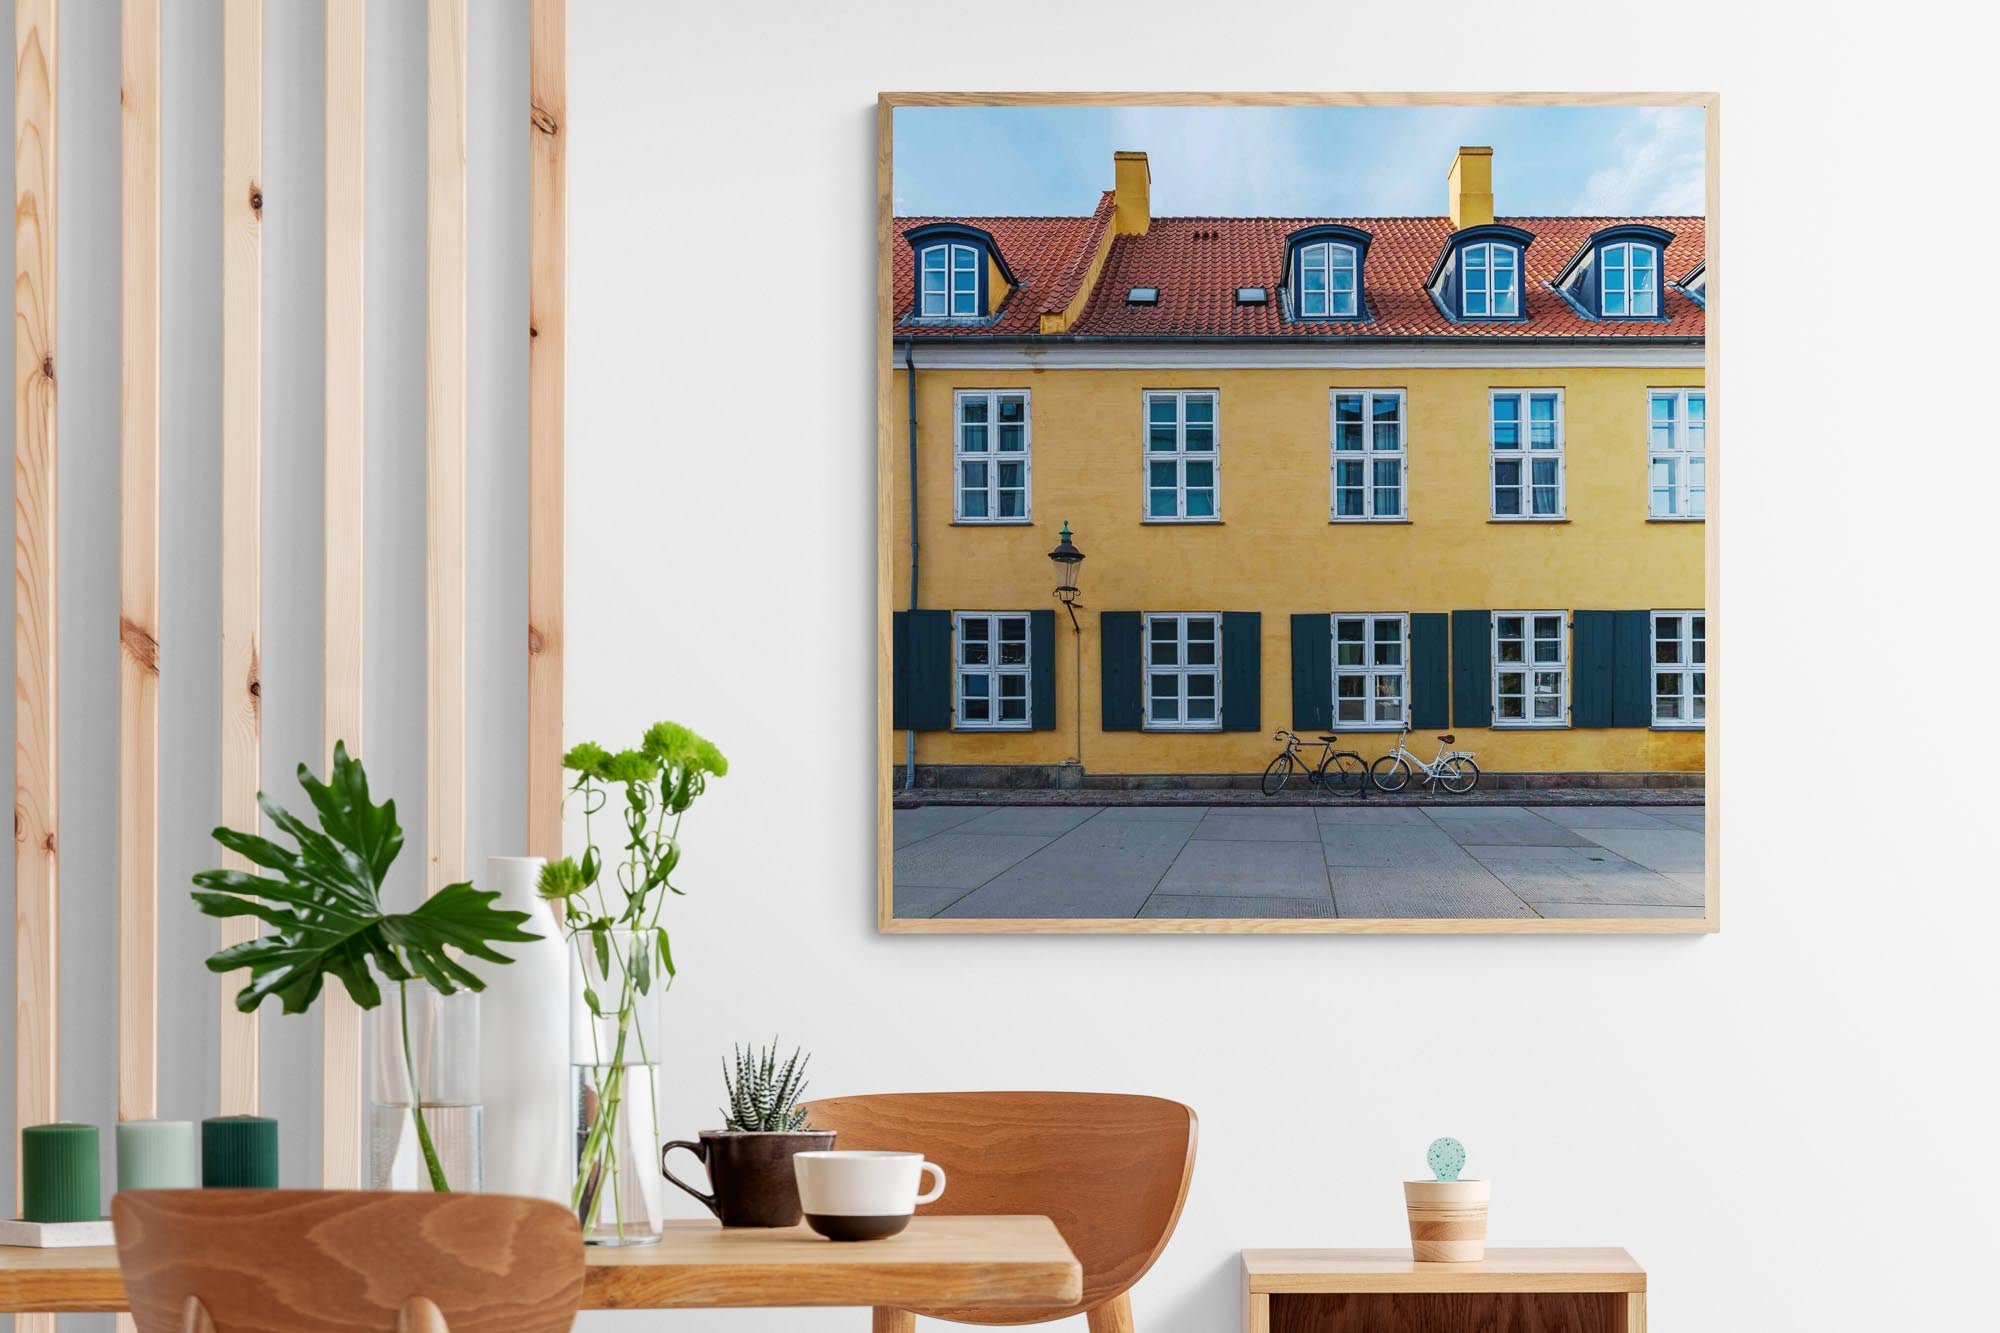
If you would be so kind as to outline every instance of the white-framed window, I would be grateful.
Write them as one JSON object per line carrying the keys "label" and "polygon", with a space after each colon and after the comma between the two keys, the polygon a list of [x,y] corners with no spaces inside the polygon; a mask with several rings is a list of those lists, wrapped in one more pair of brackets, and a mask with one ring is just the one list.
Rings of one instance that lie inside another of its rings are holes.
{"label": "white-framed window", "polygon": [[1649,517],[1677,519],[1705,517],[1705,391],[1701,389],[1656,389],[1648,392]]}
{"label": "white-framed window", "polygon": [[1367,390],[1338,388],[1331,391],[1332,441],[1332,518],[1338,522],[1405,518],[1405,397],[1402,390]]}
{"label": "white-framed window", "polygon": [[920,285],[918,315],[924,318],[962,318],[978,316],[979,268],[982,258],[981,247],[961,242],[939,242],[923,247],[919,253]]}
{"label": "white-framed window", "polygon": [[1506,242],[1490,241],[1464,246],[1460,258],[1460,279],[1462,316],[1467,319],[1519,317],[1519,247]]}
{"label": "white-framed window", "polygon": [[1149,730],[1219,730],[1221,724],[1220,615],[1216,613],[1149,613],[1145,618],[1146,689],[1144,726]]}
{"label": "white-framed window", "polygon": [[1333,723],[1341,730],[1400,729],[1405,720],[1408,691],[1407,616],[1399,614],[1335,614],[1332,618]]}
{"label": "white-framed window", "polygon": [[957,694],[956,727],[960,729],[1028,729],[1031,725],[1029,614],[1024,612],[961,612],[956,615],[956,672]]}
{"label": "white-framed window", "polygon": [[954,465],[955,469],[955,519],[967,523],[1027,523],[1030,519],[1031,478],[1030,395],[1026,390],[960,390],[955,393]]}
{"label": "white-framed window", "polygon": [[1603,245],[1599,253],[1601,314],[1608,316],[1656,316],[1659,312],[1659,249],[1649,242],[1629,241]]}
{"label": "white-framed window", "polygon": [[1567,693],[1568,625],[1565,611],[1503,611],[1493,614],[1493,636],[1495,727],[1561,727],[1567,725]]}
{"label": "white-framed window", "polygon": [[1705,612],[1697,610],[1652,612],[1652,663],[1653,725],[1662,728],[1700,728],[1705,726]]}
{"label": "white-framed window", "polygon": [[1357,249],[1350,244],[1330,241],[1300,245],[1295,253],[1298,271],[1299,315],[1304,318],[1354,317],[1358,312],[1359,270]]}
{"label": "white-framed window", "polygon": [[1215,521],[1219,515],[1217,392],[1210,390],[1146,391],[1145,395],[1144,516],[1147,521]]}
{"label": "white-framed window", "polygon": [[1564,516],[1565,494],[1563,391],[1557,390],[1492,390],[1490,419],[1492,516],[1497,519],[1549,520]]}

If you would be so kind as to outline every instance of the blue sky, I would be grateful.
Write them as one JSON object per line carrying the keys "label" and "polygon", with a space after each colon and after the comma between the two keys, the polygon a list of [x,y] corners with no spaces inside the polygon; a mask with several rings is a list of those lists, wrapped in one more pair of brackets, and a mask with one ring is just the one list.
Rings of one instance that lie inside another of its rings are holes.
{"label": "blue sky", "polygon": [[898,216],[1086,214],[1112,182],[1112,152],[1131,148],[1149,153],[1154,215],[1367,216],[1445,213],[1445,176],[1458,145],[1492,146],[1496,208],[1501,215],[1703,214],[1703,111],[1697,108],[902,108],[894,112],[894,207]]}

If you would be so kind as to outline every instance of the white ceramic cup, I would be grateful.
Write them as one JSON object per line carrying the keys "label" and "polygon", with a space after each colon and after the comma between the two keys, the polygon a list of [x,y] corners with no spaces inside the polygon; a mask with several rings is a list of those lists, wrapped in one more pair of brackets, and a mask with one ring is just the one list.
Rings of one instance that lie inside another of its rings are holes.
{"label": "white ceramic cup", "polygon": [[[800,1200],[807,1221],[814,1231],[833,1240],[869,1240],[893,1235],[905,1229],[916,1206],[936,1201],[945,1192],[945,1171],[916,1152],[834,1151],[804,1151],[792,1157]],[[935,1183],[927,1193],[918,1193],[924,1172],[934,1173]]]}

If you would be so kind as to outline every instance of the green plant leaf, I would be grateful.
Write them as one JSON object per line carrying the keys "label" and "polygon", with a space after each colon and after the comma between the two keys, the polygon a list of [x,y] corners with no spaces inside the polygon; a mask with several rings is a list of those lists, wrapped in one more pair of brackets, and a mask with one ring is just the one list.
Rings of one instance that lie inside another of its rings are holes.
{"label": "green plant leaf", "polygon": [[441,890],[410,913],[387,913],[381,899],[381,885],[404,841],[391,803],[372,804],[362,763],[348,755],[343,744],[336,746],[330,782],[320,783],[302,764],[298,776],[321,821],[316,830],[259,793],[259,802],[274,828],[292,838],[296,848],[226,827],[215,831],[217,843],[276,876],[220,868],[195,875],[193,900],[204,914],[220,918],[251,916],[264,923],[268,933],[218,951],[206,963],[218,974],[247,969],[250,979],[236,995],[237,1008],[248,1013],[275,995],[286,1013],[304,1012],[331,977],[365,1010],[379,1006],[382,996],[375,974],[397,983],[419,977],[446,994],[460,988],[483,989],[483,981],[459,959],[467,957],[505,964],[511,960],[492,946],[540,938],[522,928],[530,914],[496,909],[497,895],[460,882]]}

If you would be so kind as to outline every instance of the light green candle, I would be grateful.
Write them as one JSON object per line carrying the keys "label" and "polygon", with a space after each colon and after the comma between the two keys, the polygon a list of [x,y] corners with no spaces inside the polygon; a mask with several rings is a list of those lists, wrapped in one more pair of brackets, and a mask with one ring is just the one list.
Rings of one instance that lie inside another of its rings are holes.
{"label": "light green candle", "polygon": [[188,1121],[146,1120],[121,1122],[116,1127],[117,1189],[194,1188],[201,1184],[199,1143],[195,1123]]}

